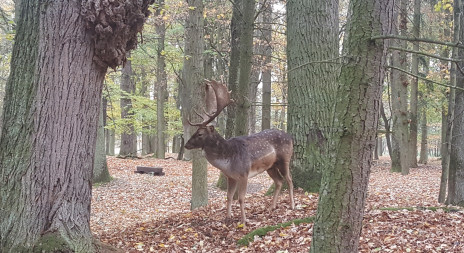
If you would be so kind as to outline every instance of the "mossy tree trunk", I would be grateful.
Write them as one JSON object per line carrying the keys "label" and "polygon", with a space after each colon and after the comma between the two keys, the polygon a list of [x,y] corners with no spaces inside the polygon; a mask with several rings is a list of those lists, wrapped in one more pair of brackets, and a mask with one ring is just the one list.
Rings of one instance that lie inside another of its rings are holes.
{"label": "mossy tree trunk", "polygon": [[288,132],[294,137],[294,153],[291,166],[295,186],[299,187],[311,192],[315,192],[319,190],[323,164],[328,161],[328,136],[332,130],[332,122],[339,69],[338,59],[339,55],[339,46],[338,1],[334,0],[322,2],[314,0],[297,0],[287,2],[287,39],[288,77]]}
{"label": "mossy tree trunk", "polygon": [[111,179],[108,169],[106,156],[105,143],[105,133],[103,117],[103,107],[100,108],[100,113],[98,121],[97,132],[96,146],[95,151],[94,165],[93,172],[92,183],[96,183],[109,182]]}
{"label": "mossy tree trunk", "polygon": [[313,230],[313,238],[310,252],[322,252],[326,253],[337,252],[351,253],[358,252],[359,239],[361,231],[371,164],[378,122],[387,49],[387,44],[383,40],[372,41],[371,37],[375,35],[390,34],[389,28],[391,24],[391,16],[394,6],[394,1],[376,0],[351,0],[349,7],[349,20],[344,41],[344,51],[345,59],[341,71],[334,118],[334,125],[337,129],[330,138],[330,164],[324,165],[317,213]]}
{"label": "mossy tree trunk", "polygon": [[[136,46],[136,33],[140,32],[148,12],[148,0],[130,4],[122,0],[104,4],[99,1],[43,1],[23,0],[19,11],[16,34],[11,63],[11,72],[7,83],[4,113],[4,122],[0,143],[0,252],[79,252],[95,252],[90,225],[91,182],[94,160],[98,118],[104,77],[108,67],[114,68],[125,61],[125,53]],[[121,7],[126,12],[115,14]],[[112,33],[107,33],[110,26],[114,29]],[[107,13],[101,10],[114,10]]]}

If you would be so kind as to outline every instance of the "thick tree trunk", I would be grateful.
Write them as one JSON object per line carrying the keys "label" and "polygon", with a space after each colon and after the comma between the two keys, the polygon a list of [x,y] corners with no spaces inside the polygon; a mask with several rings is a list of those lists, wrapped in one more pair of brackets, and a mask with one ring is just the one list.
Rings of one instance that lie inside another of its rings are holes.
{"label": "thick tree trunk", "polygon": [[[141,30],[148,3],[144,1],[126,7],[124,2],[112,3],[104,7],[99,2],[87,1],[78,4],[73,1],[61,1],[41,2],[23,0],[21,6],[11,65],[11,72],[6,89],[7,93],[4,111],[4,123],[0,143],[0,218],[0,252],[94,252],[90,223],[91,182],[94,159],[98,118],[104,77],[108,66],[115,67],[125,59],[125,52],[135,46],[135,34]],[[116,4],[121,8],[127,7],[127,13],[123,13],[123,20],[133,20],[133,14],[140,19],[130,25],[122,22],[114,24],[106,12],[95,16],[96,9],[114,10]],[[110,35],[102,32],[102,18],[119,29],[126,29],[127,33],[123,35],[116,33]],[[101,49],[111,50],[111,56]],[[49,241],[53,241],[55,246],[50,246]]]}
{"label": "thick tree trunk", "polygon": [[[329,161],[327,149],[330,144],[326,141],[332,129],[331,125],[333,117],[339,67],[336,63],[339,56],[339,47],[338,0],[324,2],[313,0],[296,0],[287,2],[287,38],[288,76],[288,132],[294,137],[294,154],[291,166],[295,186],[300,187],[307,191],[316,192],[320,189],[321,169]],[[320,61],[333,61],[333,64],[311,63]]]}
{"label": "thick tree trunk", "polygon": [[[201,121],[194,111],[201,112],[205,109],[204,66],[203,58],[204,44],[204,23],[203,14],[204,8],[202,0],[193,0],[188,2],[189,6],[188,16],[186,21],[185,40],[185,55],[191,56],[184,60],[183,76],[184,90],[190,99],[185,99],[183,109],[184,119],[190,118],[193,122]],[[191,210],[208,204],[207,181],[207,162],[201,150],[191,150],[192,160],[192,189]],[[187,141],[195,131],[197,127],[186,126],[188,132],[184,132],[184,137]]]}
{"label": "thick tree trunk", "polygon": [[[133,114],[131,111],[132,107],[132,99],[129,97],[135,93],[135,83],[132,79],[132,69],[131,62],[132,61],[128,60],[125,64],[122,70],[121,77],[121,82],[120,86],[123,93],[120,100],[121,114],[121,118],[125,120],[124,125],[124,129],[121,135],[121,144],[120,148],[119,157],[126,158],[137,157],[137,140],[132,118]],[[130,54],[128,54],[129,59],[130,58]]]}
{"label": "thick tree trunk", "polygon": [[331,163],[324,167],[317,213],[313,231],[313,238],[310,252],[322,252],[326,253],[337,252],[351,253],[358,252],[359,239],[361,231],[371,164],[379,113],[386,58],[387,46],[384,41],[378,40],[372,43],[371,36],[381,34],[390,34],[388,30],[391,24],[391,16],[394,6],[394,1],[376,0],[351,0],[348,13],[351,13],[344,42],[344,54],[348,57],[342,67],[336,105],[334,122],[337,129],[330,140],[333,144],[330,149]]}
{"label": "thick tree trunk", "polygon": [[248,126],[248,117],[251,104],[249,100],[250,82],[250,77],[253,59],[253,30],[255,11],[255,0],[243,0],[243,8],[242,25],[240,41],[240,59],[237,98],[236,103],[236,115],[235,136],[241,136],[248,135],[249,131]]}

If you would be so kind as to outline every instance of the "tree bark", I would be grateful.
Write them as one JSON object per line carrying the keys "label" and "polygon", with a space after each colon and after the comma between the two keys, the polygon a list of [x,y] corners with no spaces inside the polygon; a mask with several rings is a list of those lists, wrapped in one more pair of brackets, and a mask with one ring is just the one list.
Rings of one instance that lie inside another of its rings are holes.
{"label": "tree bark", "polygon": [[[120,148],[119,157],[124,158],[132,158],[137,157],[137,142],[136,135],[133,122],[132,101],[130,96],[135,94],[135,83],[132,78],[132,70],[131,61],[127,60],[122,70],[121,75],[121,81],[120,86],[122,93],[120,101],[121,113],[121,117],[124,121],[124,129],[121,135],[121,144]],[[128,54],[129,59],[131,54]]]}
{"label": "tree bark", "polygon": [[[410,153],[409,160],[409,166],[413,168],[417,168],[417,147],[418,125],[417,115],[418,107],[418,78],[413,78],[411,81],[410,108],[410,121],[409,144],[409,149]],[[420,19],[421,0],[414,0],[413,28],[413,36],[419,39],[420,35]],[[411,67],[411,72],[416,75],[419,73],[418,69],[419,63],[417,54],[412,54]],[[413,51],[419,51],[419,42],[413,42]]]}
{"label": "tree bark", "polygon": [[[0,252],[95,252],[90,225],[91,180],[94,161],[98,119],[103,83],[107,67],[115,67],[125,61],[125,53],[136,46],[136,33],[140,32],[148,12],[149,0],[126,5],[126,1],[115,1],[104,6],[98,1],[56,1],[42,2],[22,0],[11,64],[11,73],[7,83],[3,128],[0,140]],[[118,32],[110,33],[104,31],[111,25]],[[114,14],[119,8],[126,9],[125,13]],[[48,244],[50,240],[56,243],[54,247]],[[123,18],[116,23],[112,19]],[[133,20],[130,25],[126,20]],[[99,12],[104,9],[110,12]]]}
{"label": "tree bark", "polygon": [[159,0],[159,5],[157,8],[156,15],[158,18],[155,26],[156,28],[156,32],[158,35],[157,62],[157,133],[156,158],[164,159],[166,150],[165,139],[165,130],[166,120],[164,114],[165,101],[167,96],[167,78],[165,58],[165,51],[164,53],[165,45],[165,40],[166,28],[162,13],[161,12],[164,8],[164,0]]}
{"label": "tree bark", "polygon": [[376,34],[390,34],[388,30],[391,26],[391,16],[394,6],[394,1],[376,0],[351,0],[349,7],[350,16],[344,43],[344,53],[347,57],[341,70],[340,85],[338,89],[334,120],[337,131],[329,139],[332,143],[330,151],[330,156],[332,163],[324,167],[317,213],[313,231],[313,238],[310,252],[322,252],[326,253],[335,252],[358,252],[359,239],[361,232],[366,197],[375,138],[378,122],[386,58],[387,46],[385,41],[377,41],[372,44],[371,35]]}
{"label": "tree bark", "polygon": [[[205,109],[204,64],[203,60],[204,44],[204,21],[203,16],[204,6],[202,0],[192,0],[188,2],[189,6],[188,16],[186,21],[185,40],[185,47],[184,51],[186,56],[184,62],[183,74],[184,92],[189,95],[190,100],[184,99],[183,113],[185,121],[184,125],[186,125],[186,119],[189,118],[193,121],[201,121],[194,111],[201,112]],[[195,209],[199,207],[207,205],[208,201],[207,182],[207,162],[201,150],[191,150],[192,160],[192,189],[191,210]],[[184,132],[184,137],[187,141],[195,131],[197,127],[188,126],[188,132]]]}
{"label": "tree bark", "polygon": [[[319,190],[322,171],[320,170],[329,159],[327,138],[332,130],[331,125],[333,117],[339,67],[336,63],[339,56],[339,46],[338,1],[334,0],[322,2],[313,0],[298,0],[287,2],[287,39],[288,77],[288,132],[294,137],[294,153],[291,165],[295,185],[313,193]],[[333,63],[323,64],[310,62],[333,61]]]}
{"label": "tree bark", "polygon": [[426,105],[422,106],[422,116],[420,117],[421,123],[421,141],[420,156],[419,163],[423,164],[427,164],[428,160],[428,144],[427,140],[428,136],[427,122]]}
{"label": "tree bark", "polygon": [[105,133],[103,115],[103,105],[100,109],[100,113],[98,121],[97,132],[96,143],[94,163],[93,172],[92,183],[98,183],[109,182],[111,179],[111,177],[108,170],[107,163],[105,145]]}
{"label": "tree bark", "polygon": [[262,14],[263,30],[261,36],[262,43],[264,43],[262,52],[263,56],[262,81],[262,118],[261,129],[263,130],[271,128],[271,99],[272,69],[271,62],[272,58],[272,48],[271,44],[272,38],[272,4],[268,1],[262,1],[264,5],[263,4]]}
{"label": "tree bark", "polygon": [[243,0],[243,8],[242,25],[240,40],[240,55],[239,74],[236,106],[236,115],[235,136],[241,136],[248,135],[249,131],[248,126],[248,117],[251,104],[249,100],[250,85],[250,77],[253,60],[253,30],[255,11],[255,0]]}
{"label": "tree bark", "polygon": [[[448,193],[447,204],[464,206],[464,135],[462,134],[464,131],[464,117],[455,117],[458,115],[462,115],[464,111],[464,92],[461,90],[455,90],[454,118],[452,128],[452,134],[450,150],[449,172],[448,181]],[[454,9],[457,14],[455,21],[459,27],[457,30],[460,38],[464,38],[464,30],[462,25],[464,21],[464,0],[455,0]],[[461,71],[456,71],[456,87],[464,88],[464,76]],[[464,59],[464,49],[458,49],[458,59]],[[464,61],[461,61],[458,67],[463,65]]]}

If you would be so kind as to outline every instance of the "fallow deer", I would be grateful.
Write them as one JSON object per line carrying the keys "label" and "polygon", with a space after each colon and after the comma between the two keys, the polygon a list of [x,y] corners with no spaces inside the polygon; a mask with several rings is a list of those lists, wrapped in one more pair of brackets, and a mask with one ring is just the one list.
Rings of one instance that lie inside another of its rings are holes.
{"label": "fallow deer", "polygon": [[279,194],[281,190],[284,177],[288,183],[291,207],[293,210],[295,206],[293,198],[293,185],[289,167],[290,161],[293,151],[293,141],[291,135],[279,130],[265,130],[259,133],[246,136],[235,137],[226,140],[219,134],[215,130],[214,126],[208,124],[214,120],[226,106],[234,101],[230,98],[230,93],[225,85],[214,81],[206,81],[206,107],[204,115],[197,114],[203,118],[203,122],[194,124],[189,121],[190,125],[199,127],[185,145],[185,149],[192,149],[199,148],[203,149],[207,160],[215,167],[221,170],[227,176],[227,212],[226,217],[228,221],[231,217],[231,204],[236,190],[238,187],[238,197],[241,213],[241,221],[244,225],[246,221],[244,201],[247,188],[247,179],[266,171],[274,181],[275,185],[275,190],[272,202],[271,208],[275,209]]}

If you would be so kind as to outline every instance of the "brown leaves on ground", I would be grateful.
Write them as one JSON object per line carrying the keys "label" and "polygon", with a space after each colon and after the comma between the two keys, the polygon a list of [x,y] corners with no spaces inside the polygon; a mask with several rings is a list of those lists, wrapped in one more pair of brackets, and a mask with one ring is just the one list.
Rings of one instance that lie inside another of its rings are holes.
{"label": "brown leaves on ground", "polygon": [[[93,188],[91,224],[94,234],[102,241],[129,252],[307,252],[311,243],[312,231],[312,224],[301,224],[275,230],[262,237],[256,236],[254,241],[247,247],[237,247],[237,241],[248,233],[256,229],[314,215],[317,207],[317,195],[307,194],[300,190],[295,191],[296,210],[290,210],[288,192],[282,192],[277,209],[271,211],[269,207],[272,197],[263,195],[273,181],[264,173],[249,180],[248,192],[246,199],[247,227],[238,225],[240,213],[238,203],[234,201],[232,213],[234,219],[230,222],[225,222],[225,193],[215,187],[220,171],[210,166],[208,172],[209,205],[190,212],[191,182],[191,163],[169,159],[165,160],[155,159],[126,160],[108,157],[109,172],[115,179],[111,182]],[[464,229],[464,213],[461,209],[431,208],[426,207],[442,207],[437,201],[440,177],[439,161],[413,170],[406,176],[390,173],[388,160],[382,158],[372,170],[360,245],[360,252],[464,252],[464,238],[460,235]],[[133,173],[139,165],[164,168],[165,176],[155,176]],[[389,211],[382,208],[394,208]]]}

